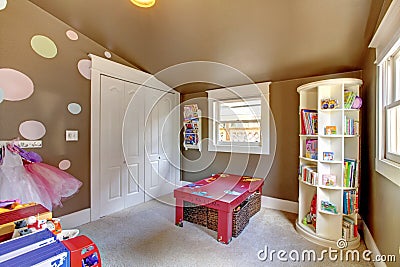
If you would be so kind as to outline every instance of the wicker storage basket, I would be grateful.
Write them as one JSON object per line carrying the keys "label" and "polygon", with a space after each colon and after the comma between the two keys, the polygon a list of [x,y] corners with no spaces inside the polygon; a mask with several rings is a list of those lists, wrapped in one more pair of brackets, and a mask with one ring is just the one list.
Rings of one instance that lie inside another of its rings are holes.
{"label": "wicker storage basket", "polygon": [[260,192],[256,191],[251,195],[247,199],[249,203],[249,216],[250,218],[258,212],[260,211],[261,207],[261,196]]}
{"label": "wicker storage basket", "polygon": [[[237,237],[243,230],[249,222],[250,218],[260,210],[261,206],[261,194],[258,192],[256,192],[251,195],[243,202],[237,207],[234,209],[232,223],[232,236]],[[218,210],[212,208],[208,208],[204,206],[197,205],[186,201],[184,201],[184,220],[193,223],[204,226],[214,231],[218,231]]]}
{"label": "wicker storage basket", "polygon": [[[241,209],[235,210],[237,209],[236,207],[233,213],[232,224],[232,235],[233,237],[237,237],[244,229],[248,224],[249,222],[249,203],[248,201],[244,201],[239,205]],[[210,208],[208,208],[207,215],[207,228],[212,229],[210,230],[217,231],[218,229],[218,211],[214,209]]]}
{"label": "wicker storage basket", "polygon": [[184,209],[183,220],[200,225],[205,226],[207,226],[207,212],[208,208],[204,206],[197,205],[190,202],[184,201]]}

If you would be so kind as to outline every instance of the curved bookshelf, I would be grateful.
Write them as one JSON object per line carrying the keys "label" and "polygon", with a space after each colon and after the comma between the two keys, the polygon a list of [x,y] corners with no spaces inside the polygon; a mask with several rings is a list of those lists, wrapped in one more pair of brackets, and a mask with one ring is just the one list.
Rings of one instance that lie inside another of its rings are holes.
{"label": "curved bookshelf", "polygon": [[[349,78],[318,81],[300,86],[297,90],[300,96],[299,117],[300,125],[299,129],[300,151],[299,162],[301,171],[298,177],[299,183],[299,210],[296,225],[297,231],[308,240],[323,246],[337,248],[336,242],[340,239],[345,238],[349,249],[357,248],[360,243],[360,237],[357,228],[358,195],[360,154],[360,139],[359,130],[360,110],[348,108],[356,96],[360,95],[361,80]],[[321,102],[327,98],[338,102],[338,108],[332,109],[320,109]],[[323,210],[321,206],[323,201],[327,209],[337,210],[337,213]],[[319,159],[310,159],[311,156]]]}

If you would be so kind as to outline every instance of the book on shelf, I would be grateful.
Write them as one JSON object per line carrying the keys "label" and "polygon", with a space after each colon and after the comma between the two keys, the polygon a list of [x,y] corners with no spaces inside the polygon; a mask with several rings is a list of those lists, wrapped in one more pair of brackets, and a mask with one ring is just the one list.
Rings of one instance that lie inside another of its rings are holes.
{"label": "book on shelf", "polygon": [[303,109],[302,108],[300,112],[301,128],[301,134],[306,135],[316,135],[318,132],[318,112],[315,110]]}
{"label": "book on shelf", "polygon": [[344,120],[345,124],[344,133],[346,135],[359,135],[359,122],[353,119],[354,118],[350,118],[346,116],[345,115]]}
{"label": "book on shelf", "polygon": [[338,214],[336,205],[335,204],[328,201],[322,200],[321,201],[321,210],[327,212],[334,214]]}
{"label": "book on shelf", "polygon": [[344,164],[343,173],[343,186],[346,187],[356,187],[358,186],[358,182],[359,168],[357,161],[355,159],[351,159],[345,158],[343,164]]}
{"label": "book on shelf", "polygon": [[344,108],[346,109],[350,109],[352,106],[357,96],[355,92],[347,90],[345,90],[344,93]]}
{"label": "book on shelf", "polygon": [[343,214],[350,215],[358,212],[358,192],[355,190],[347,190],[343,192]]}
{"label": "book on shelf", "polygon": [[299,170],[299,175],[303,181],[313,185],[317,185],[318,179],[317,167],[312,165],[305,165],[301,164]]}
{"label": "book on shelf", "polygon": [[333,161],[334,159],[334,152],[323,152],[323,160],[326,161]]}
{"label": "book on shelf", "polygon": [[322,185],[327,186],[336,186],[336,175],[330,174],[322,174]]}
{"label": "book on shelf", "polygon": [[306,142],[306,146],[305,157],[308,158],[317,160],[318,158],[318,140],[316,139],[306,139],[305,144]]}
{"label": "book on shelf", "polygon": [[326,126],[324,129],[324,134],[327,135],[333,135],[337,134],[337,127],[335,126]]}
{"label": "book on shelf", "polygon": [[357,237],[358,235],[358,230],[357,225],[353,219],[347,216],[343,216],[342,231],[342,237],[346,240],[348,241],[353,239]]}

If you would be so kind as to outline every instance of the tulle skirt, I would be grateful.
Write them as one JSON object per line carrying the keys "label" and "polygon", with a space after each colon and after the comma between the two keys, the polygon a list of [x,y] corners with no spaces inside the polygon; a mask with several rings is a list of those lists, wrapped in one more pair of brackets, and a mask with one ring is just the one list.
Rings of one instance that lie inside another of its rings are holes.
{"label": "tulle skirt", "polygon": [[19,199],[23,203],[28,203],[33,202],[42,204],[45,207],[50,210],[52,210],[52,201],[46,189],[43,184],[37,183],[33,177],[28,173],[22,165],[18,166],[2,166],[0,169],[0,198],[4,200],[5,199]]}
{"label": "tulle skirt", "polygon": [[55,167],[41,162],[26,164],[25,167],[26,170],[37,184],[43,189],[45,190],[51,201],[53,208],[58,206],[62,206],[62,201],[68,198],[77,193],[79,189],[82,185],[82,182],[77,179],[73,176],[66,172]]}

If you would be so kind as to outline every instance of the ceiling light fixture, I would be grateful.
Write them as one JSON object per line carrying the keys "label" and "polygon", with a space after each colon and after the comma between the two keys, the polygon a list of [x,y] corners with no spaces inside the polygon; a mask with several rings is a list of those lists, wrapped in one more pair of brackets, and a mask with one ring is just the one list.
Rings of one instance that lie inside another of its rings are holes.
{"label": "ceiling light fixture", "polygon": [[140,7],[147,8],[152,7],[155,3],[156,0],[130,0],[132,3]]}

